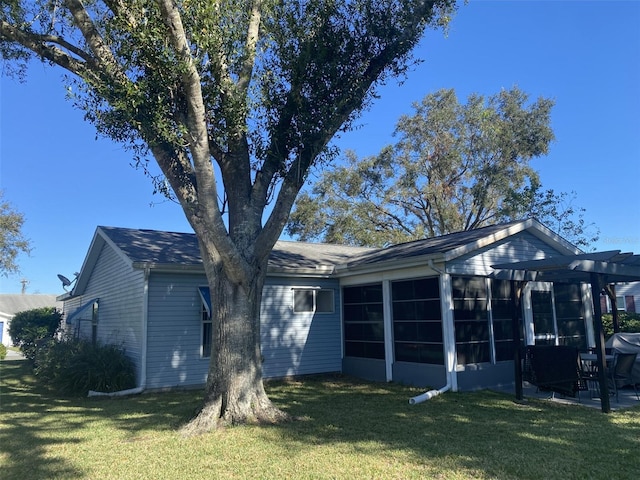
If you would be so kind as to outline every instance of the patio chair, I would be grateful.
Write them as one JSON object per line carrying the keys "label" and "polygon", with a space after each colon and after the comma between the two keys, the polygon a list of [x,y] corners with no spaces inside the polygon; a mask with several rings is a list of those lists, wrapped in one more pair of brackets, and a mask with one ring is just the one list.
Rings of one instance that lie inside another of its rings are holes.
{"label": "patio chair", "polygon": [[590,392],[591,398],[600,397],[599,386],[599,372],[597,366],[593,364],[589,364],[580,362],[580,371],[579,390],[587,390]]}
{"label": "patio chair", "polygon": [[579,396],[579,392],[586,389],[586,383],[580,377],[580,362],[577,348],[566,346],[527,346],[525,366],[531,369],[529,373],[529,382],[537,386],[540,391],[549,391],[571,397]]}
{"label": "patio chair", "polygon": [[634,389],[637,398],[640,399],[636,385],[632,378],[632,370],[638,354],[636,353],[615,353],[614,367],[610,370],[610,380],[616,396],[616,401],[619,402],[619,393],[618,391],[619,387],[627,385],[632,385]]}

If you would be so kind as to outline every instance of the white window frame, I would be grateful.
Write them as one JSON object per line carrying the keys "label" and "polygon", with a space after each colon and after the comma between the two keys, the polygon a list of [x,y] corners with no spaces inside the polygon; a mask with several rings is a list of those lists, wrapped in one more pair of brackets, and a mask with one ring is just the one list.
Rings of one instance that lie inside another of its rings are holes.
{"label": "white window frame", "polygon": [[200,325],[200,334],[201,338],[200,345],[200,354],[201,358],[210,358],[212,353],[213,345],[212,334],[210,337],[209,342],[211,343],[209,355],[205,355],[205,325],[210,325],[209,329],[213,334],[212,330],[213,326],[212,321],[212,317],[210,313],[202,301],[200,315],[201,320]]}
{"label": "white window frame", "polygon": [[[324,314],[331,314],[335,313],[335,289],[315,287],[292,287],[291,307],[293,312],[297,314],[303,313]],[[312,292],[312,310],[296,310],[296,292]],[[331,300],[331,309],[318,311],[317,307],[318,305],[317,296],[318,298],[318,292],[329,292]]]}

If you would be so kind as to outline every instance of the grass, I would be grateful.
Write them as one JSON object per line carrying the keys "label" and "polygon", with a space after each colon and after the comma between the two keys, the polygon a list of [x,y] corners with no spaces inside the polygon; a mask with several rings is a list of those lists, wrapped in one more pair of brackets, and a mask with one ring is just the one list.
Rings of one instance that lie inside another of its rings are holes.
{"label": "grass", "polygon": [[38,387],[25,361],[4,361],[0,363],[0,479],[269,479],[284,478],[307,479],[541,479],[637,478],[640,443],[640,407],[604,415],[598,410],[531,400],[525,405],[514,403],[511,396],[492,392],[447,393],[419,405],[408,406],[408,398],[419,393],[416,389],[394,384],[365,383],[336,375],[266,383],[269,395],[282,409],[303,419],[282,425],[234,427],[193,438],[182,438],[175,430],[190,418],[200,403],[201,392],[171,392],[116,399],[90,398],[81,399],[59,398]]}

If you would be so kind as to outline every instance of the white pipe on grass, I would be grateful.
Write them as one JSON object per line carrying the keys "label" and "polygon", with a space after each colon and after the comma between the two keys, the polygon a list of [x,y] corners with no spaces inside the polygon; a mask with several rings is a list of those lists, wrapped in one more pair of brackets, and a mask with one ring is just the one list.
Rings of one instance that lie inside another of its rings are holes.
{"label": "white pipe on grass", "polygon": [[133,395],[141,393],[144,391],[144,387],[138,387],[130,389],[114,392],[106,392],[88,391],[88,397],[98,397],[98,396],[102,397],[106,396],[107,397],[117,397],[122,396]]}
{"label": "white pipe on grass", "polygon": [[409,404],[414,405],[426,401],[447,391],[451,389],[451,385],[449,383],[443,387],[437,390],[431,390],[419,395],[413,397],[409,399]]}

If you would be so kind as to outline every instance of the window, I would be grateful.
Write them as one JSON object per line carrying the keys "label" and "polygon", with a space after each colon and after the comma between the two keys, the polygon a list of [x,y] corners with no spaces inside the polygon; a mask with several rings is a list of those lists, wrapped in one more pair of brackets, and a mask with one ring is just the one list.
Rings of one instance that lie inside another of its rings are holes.
{"label": "window", "polygon": [[438,277],[404,281],[397,281],[392,283],[392,299],[395,361],[444,365],[444,360],[439,281]]}
{"label": "window", "polygon": [[586,338],[585,320],[584,316],[581,289],[580,284],[562,284],[558,283],[553,285],[558,336],[558,345],[565,345],[574,346],[580,349],[586,349],[587,345]]}
{"label": "window", "polygon": [[618,311],[626,311],[626,304],[625,297],[623,296],[616,296],[616,307]]}
{"label": "window", "polygon": [[[513,317],[511,297],[511,282],[503,280],[494,280],[491,281],[491,318],[493,329],[495,356],[495,361],[513,360],[514,356],[513,327]],[[523,336],[523,332],[521,327],[519,334],[521,339]]]}
{"label": "window", "polygon": [[384,342],[383,304],[382,284],[375,284],[366,286],[348,287],[343,288],[343,310],[344,326],[345,356],[375,359],[385,359]]}
{"label": "window", "polygon": [[330,289],[293,289],[293,309],[295,313],[315,312],[316,313],[334,313],[334,290]]}
{"label": "window", "polygon": [[204,302],[202,306],[201,316],[202,330],[201,353],[201,357],[210,357],[212,349],[212,321],[211,316]]}
{"label": "window", "polygon": [[490,331],[487,305],[488,306],[486,279],[481,277],[451,277],[454,308],[454,322],[457,357],[457,364],[462,365],[480,363],[487,363],[491,361]]}
{"label": "window", "polygon": [[205,358],[211,356],[212,348],[212,337],[213,333],[212,328],[211,305],[211,297],[209,287],[199,287],[198,290],[201,300],[202,307],[201,312],[201,356]]}

